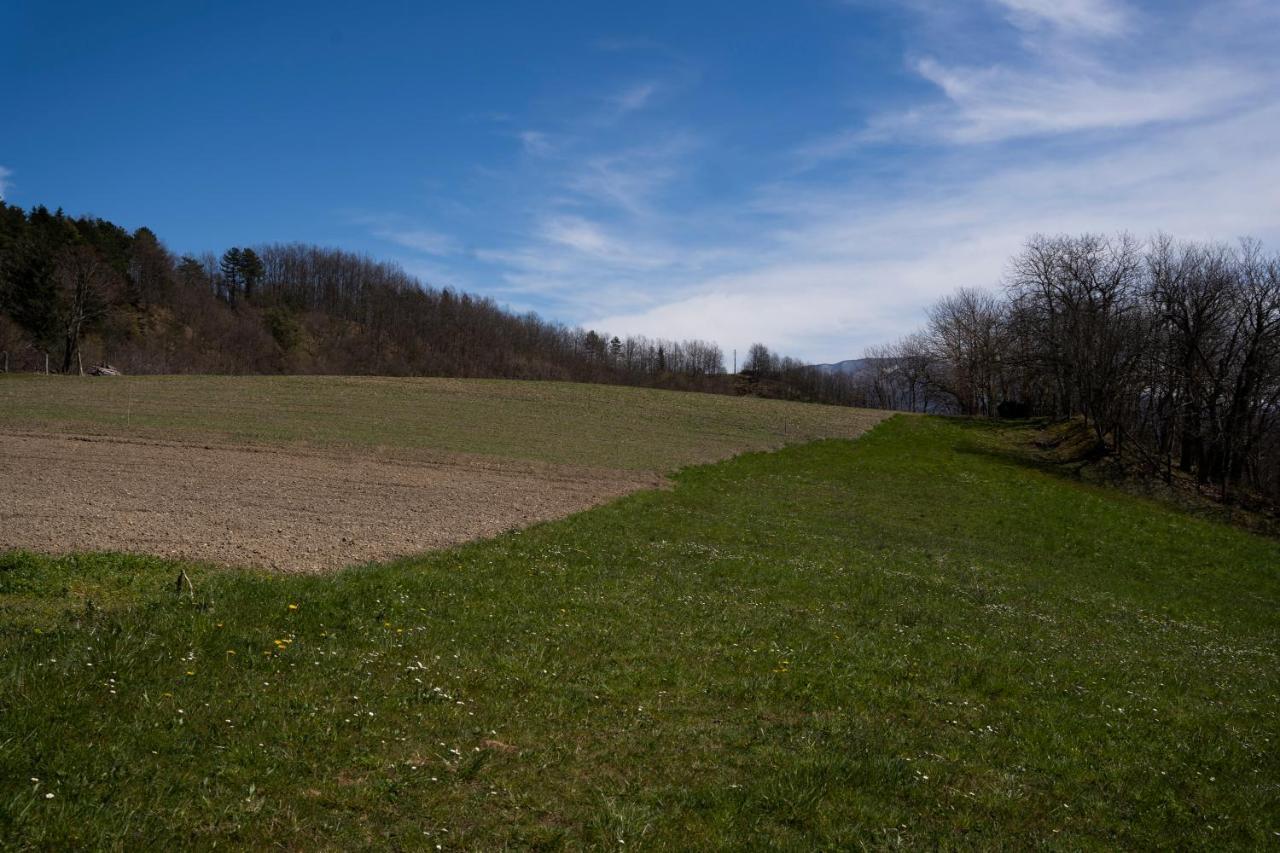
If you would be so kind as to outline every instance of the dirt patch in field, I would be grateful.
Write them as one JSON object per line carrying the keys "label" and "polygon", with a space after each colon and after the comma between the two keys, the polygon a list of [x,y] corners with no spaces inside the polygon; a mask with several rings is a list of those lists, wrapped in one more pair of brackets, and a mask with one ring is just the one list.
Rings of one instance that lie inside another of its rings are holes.
{"label": "dirt patch in field", "polygon": [[665,481],[657,475],[435,453],[362,449],[348,453],[294,448],[233,446],[93,437],[0,433],[0,551],[17,548],[49,553],[124,551],[292,571],[317,571],[437,549],[576,512],[636,490],[661,486]]}

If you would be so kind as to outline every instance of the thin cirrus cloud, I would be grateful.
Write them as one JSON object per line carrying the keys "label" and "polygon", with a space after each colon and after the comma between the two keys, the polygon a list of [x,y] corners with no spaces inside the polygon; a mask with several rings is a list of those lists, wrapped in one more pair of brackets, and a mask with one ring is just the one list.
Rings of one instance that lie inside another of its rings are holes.
{"label": "thin cirrus cloud", "polygon": [[682,174],[681,164],[688,162],[697,144],[689,136],[681,134],[658,139],[644,145],[626,146],[617,150],[572,157],[570,169],[565,178],[564,188],[586,201],[617,207],[633,214],[639,214],[652,206],[656,197]]}
{"label": "thin cirrus cloud", "polygon": [[628,87],[610,98],[610,103],[616,115],[623,115],[643,109],[648,106],[658,91],[658,84],[651,82],[642,82]]}
{"label": "thin cirrus cloud", "polygon": [[[555,144],[531,146],[522,139],[526,171],[510,183],[528,188],[530,212],[524,229],[512,244],[481,247],[473,255],[490,273],[485,286],[520,309],[537,308],[577,322],[592,314],[634,307],[641,294],[662,292],[654,281],[673,281],[708,262],[709,247],[675,239],[679,219],[666,203],[670,191],[692,177],[689,169],[700,152],[700,142],[694,134],[681,129],[647,133],[639,144],[625,131],[613,146],[599,145],[595,115],[554,132]],[[538,143],[554,134],[539,132]]]}
{"label": "thin cirrus cloud", "polygon": [[4,200],[7,191],[10,185],[10,179],[13,173],[10,169],[0,166],[0,201]]}
{"label": "thin cirrus cloud", "polygon": [[538,156],[546,156],[554,153],[555,147],[551,137],[545,132],[534,130],[525,130],[518,133],[517,136],[527,154]]}
{"label": "thin cirrus cloud", "polygon": [[[1203,21],[1158,19],[1148,13],[1141,38],[1132,30],[1139,13],[1111,0],[988,0],[1012,24],[1025,32],[1021,52],[1004,56],[1000,61],[972,65],[959,56],[949,62],[927,52],[907,64],[911,73],[933,86],[941,98],[900,106],[872,116],[866,123],[811,141],[799,152],[810,164],[851,154],[868,144],[934,142],[976,144],[1086,132],[1128,130],[1153,124],[1197,120],[1238,107],[1251,98],[1265,97],[1267,88],[1276,85],[1275,74],[1260,73],[1248,64],[1259,64],[1256,54],[1238,58],[1227,43],[1247,30],[1251,19],[1266,27],[1265,13],[1254,7],[1253,0],[1225,0],[1221,14],[1237,18],[1237,32],[1218,32],[1218,44],[1205,37]],[[982,36],[990,33],[990,22],[983,25]]]}
{"label": "thin cirrus cloud", "polygon": [[1127,8],[1110,0],[995,0],[1006,10],[1009,20],[1017,26],[1027,29],[1050,27],[1070,33],[1097,36],[1114,36],[1122,33],[1130,27],[1131,14]]}
{"label": "thin cirrus cloud", "polygon": [[[755,340],[814,362],[859,356],[864,348],[914,330],[931,301],[959,286],[998,287],[1008,258],[1031,233],[1128,230],[1142,236],[1161,230],[1186,238],[1225,239],[1251,234],[1273,245],[1280,241],[1280,207],[1262,188],[1280,185],[1280,63],[1256,49],[1280,23],[1274,9],[1256,0],[1229,0],[1211,22],[1193,10],[1155,20],[1150,7],[1099,0],[973,0],[948,21],[970,21],[973,38],[909,27],[900,70],[916,84],[873,113],[855,114],[834,91],[823,120],[795,129],[790,149],[725,130],[701,112],[679,110],[685,90],[663,93],[663,111],[650,110],[658,93],[641,83],[595,99],[596,111],[577,116],[542,116],[514,141],[515,166],[502,177],[504,229],[476,237],[469,280],[512,305],[616,334],[704,338],[741,351]],[[923,21],[935,10],[917,0],[858,0],[911,9]],[[824,134],[845,114],[845,131]],[[415,231],[404,224],[385,233]]]}
{"label": "thin cirrus cloud", "polygon": [[756,339],[818,362],[858,356],[867,345],[900,336],[922,323],[925,305],[958,286],[997,287],[1007,259],[1027,236],[1037,232],[1130,230],[1142,237],[1160,230],[1188,238],[1227,239],[1250,233],[1272,243],[1280,238],[1280,220],[1273,200],[1255,189],[1280,183],[1280,154],[1265,140],[1280,127],[1280,108],[1272,106],[1214,126],[1186,128],[1067,161],[1011,166],[957,179],[941,168],[920,176],[932,190],[882,198],[873,209],[850,208],[848,188],[834,186],[817,194],[809,187],[776,188],[767,203],[787,216],[786,234],[775,234],[746,266],[748,271],[686,280],[651,307],[593,317],[592,326],[657,334],[700,334],[740,350]]}
{"label": "thin cirrus cloud", "polygon": [[897,143],[947,143],[967,145],[1051,137],[1075,133],[1125,131],[1153,124],[1194,121],[1233,109],[1262,94],[1272,82],[1246,69],[1207,64],[1186,68],[1146,69],[1125,74],[1092,65],[1085,68],[1021,69],[999,66],[980,68],[946,65],[931,57],[914,62],[913,71],[938,88],[946,100],[875,115],[865,125],[811,140],[796,151],[805,168],[856,154],[867,146]]}
{"label": "thin cirrus cloud", "polygon": [[463,251],[462,242],[452,235],[420,225],[408,217],[394,214],[383,214],[355,211],[346,211],[345,216],[352,224],[364,227],[370,235],[382,241],[410,251],[414,255],[427,255],[441,257],[456,255]]}
{"label": "thin cirrus cloud", "polygon": [[396,229],[392,228],[373,229],[373,235],[397,245],[414,251],[432,255],[449,255],[458,252],[460,247],[458,241],[449,235],[421,228]]}
{"label": "thin cirrus cloud", "polygon": [[[657,334],[703,334],[739,349],[757,339],[817,361],[857,356],[865,346],[905,333],[922,321],[925,305],[957,286],[998,286],[1006,260],[1027,236],[1037,232],[1128,230],[1144,235],[1163,230],[1188,238],[1229,239],[1246,234],[1280,241],[1280,207],[1257,187],[1280,185],[1280,155],[1272,142],[1280,132],[1280,78],[1271,62],[1232,50],[1232,37],[1276,23],[1274,14],[1245,0],[1236,4],[1237,29],[1217,32],[1218,43],[1188,46],[1199,27],[1161,33],[1161,45],[1141,44],[1130,33],[1135,16],[1127,7],[1101,2],[997,0],[1006,22],[1027,33],[1022,54],[985,67],[927,58],[908,66],[942,93],[943,101],[907,103],[839,136],[814,138],[796,149],[806,181],[782,179],[761,187],[754,207],[780,226],[757,232],[750,248],[739,247],[737,272],[689,277],[648,306],[591,317],[591,325]],[[878,192],[866,181],[831,178],[834,161],[856,165],[868,145],[897,148],[911,146],[894,160],[897,177]],[[1177,65],[1162,57],[1183,56]]]}
{"label": "thin cirrus cloud", "polygon": [[552,217],[543,224],[541,236],[549,243],[569,250],[593,263],[603,263],[635,270],[652,268],[664,265],[661,255],[650,251],[642,251],[633,242],[608,233],[598,224],[577,216]]}
{"label": "thin cirrus cloud", "polygon": [[1118,73],[1105,69],[1053,69],[1029,72],[1000,66],[978,69],[945,66],[932,58],[916,62],[915,70],[944,93],[949,106],[932,114],[913,112],[902,120],[882,119],[876,129],[881,138],[892,136],[894,130],[929,132],[959,143],[990,142],[1021,137],[1138,127],[1152,123],[1195,119],[1228,107],[1258,92],[1261,82],[1247,71],[1210,65],[1188,68],[1165,68]]}

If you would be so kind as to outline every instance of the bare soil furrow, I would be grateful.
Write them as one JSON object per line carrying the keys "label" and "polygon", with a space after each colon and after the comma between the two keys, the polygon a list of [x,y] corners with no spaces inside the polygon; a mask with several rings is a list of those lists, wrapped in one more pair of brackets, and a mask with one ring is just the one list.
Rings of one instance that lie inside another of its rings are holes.
{"label": "bare soil furrow", "polygon": [[107,550],[156,554],[233,565],[257,565],[288,571],[317,571],[445,547],[576,512],[638,489],[660,486],[663,478],[642,472],[601,470],[433,453],[428,457],[363,449],[347,452],[284,448],[249,448],[169,441],[132,441],[86,436],[48,436],[0,433],[0,550],[16,548],[55,553]]}

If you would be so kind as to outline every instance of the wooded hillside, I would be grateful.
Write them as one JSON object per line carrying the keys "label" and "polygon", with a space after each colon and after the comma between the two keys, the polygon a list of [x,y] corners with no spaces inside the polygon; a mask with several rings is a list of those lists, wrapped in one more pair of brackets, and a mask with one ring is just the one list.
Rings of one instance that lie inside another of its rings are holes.
{"label": "wooded hillside", "polygon": [[1225,498],[1238,491],[1261,493],[1280,503],[1280,258],[1249,239],[1234,245],[1178,241],[1162,235],[1144,243],[1127,234],[1033,237],[1011,261],[1003,293],[962,289],[931,307],[926,328],[889,346],[872,349],[865,379],[869,405],[985,416],[1079,418],[1089,427],[1100,449],[1129,457],[1167,481],[1180,472]]}
{"label": "wooded hillside", "polygon": [[147,227],[131,232],[103,219],[70,216],[38,207],[28,212],[0,203],[0,351],[8,354],[10,370],[43,370],[47,359],[52,371],[73,372],[104,362],[130,373],[331,373],[551,379],[729,390],[722,351],[712,343],[613,337],[503,310],[492,299],[426,286],[397,266],[345,251],[294,244],[231,248],[221,255],[174,257]]}

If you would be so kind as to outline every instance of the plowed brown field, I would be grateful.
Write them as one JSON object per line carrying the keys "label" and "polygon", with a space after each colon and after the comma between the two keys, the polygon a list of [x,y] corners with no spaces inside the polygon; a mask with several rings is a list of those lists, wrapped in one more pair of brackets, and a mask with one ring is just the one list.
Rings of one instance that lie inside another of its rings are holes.
{"label": "plowed brown field", "polygon": [[299,571],[324,569],[440,548],[569,514],[638,489],[660,486],[662,478],[641,472],[597,470],[506,460],[483,460],[461,456],[376,453],[372,451],[328,452],[287,448],[255,448],[87,437],[0,434],[0,547],[52,553],[114,550]]}
{"label": "plowed brown field", "polygon": [[659,487],[676,468],[818,438],[854,438],[887,413],[757,399],[566,383],[337,377],[129,377],[103,378],[0,376],[0,548],[44,552],[123,551],[294,571],[322,570],[444,547],[579,511],[638,489]]}

